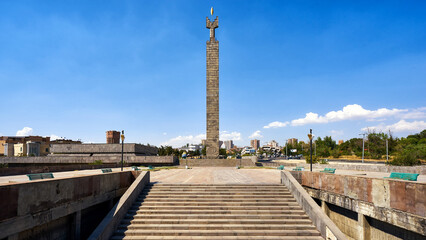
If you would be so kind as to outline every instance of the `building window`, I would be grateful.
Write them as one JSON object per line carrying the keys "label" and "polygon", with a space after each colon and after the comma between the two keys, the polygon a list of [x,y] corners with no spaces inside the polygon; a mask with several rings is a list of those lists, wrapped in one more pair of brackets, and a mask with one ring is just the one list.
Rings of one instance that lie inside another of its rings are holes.
{"label": "building window", "polygon": [[23,150],[21,146],[20,149],[21,152]]}
{"label": "building window", "polygon": [[46,152],[49,152],[49,150],[50,149],[46,148]]}

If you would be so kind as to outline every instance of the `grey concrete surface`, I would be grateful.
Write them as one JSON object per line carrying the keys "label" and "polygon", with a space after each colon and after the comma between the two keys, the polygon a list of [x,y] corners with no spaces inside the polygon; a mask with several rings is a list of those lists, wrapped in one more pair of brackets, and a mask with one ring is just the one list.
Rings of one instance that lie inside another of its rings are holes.
{"label": "grey concrete surface", "polygon": [[146,185],[150,183],[150,172],[142,172],[138,171],[139,175],[136,179],[123,195],[113,208],[90,236],[88,239],[93,240],[105,240],[110,239],[116,229],[127,212],[139,195]]}
{"label": "grey concrete surface", "polygon": [[345,234],[341,232],[341,231],[321,209],[304,189],[290,173],[286,171],[281,171],[281,183],[285,185],[289,190],[313,222],[314,224],[321,233],[321,234],[325,239],[329,239],[346,240],[347,238]]}

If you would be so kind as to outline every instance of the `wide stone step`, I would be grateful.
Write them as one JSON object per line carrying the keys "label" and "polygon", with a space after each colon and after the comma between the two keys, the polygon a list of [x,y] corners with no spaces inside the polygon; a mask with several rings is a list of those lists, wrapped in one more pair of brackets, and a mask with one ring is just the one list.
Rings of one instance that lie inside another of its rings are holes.
{"label": "wide stone step", "polygon": [[154,187],[192,187],[190,188],[199,187],[228,187],[226,188],[235,187],[249,187],[247,188],[254,187],[285,187],[284,185],[276,184],[169,184],[165,183],[163,184],[147,184],[147,186]]}
{"label": "wide stone step", "polygon": [[148,206],[143,204],[142,206],[134,206],[129,209],[132,210],[281,210],[285,211],[294,210],[302,210],[302,208],[301,207],[296,205],[292,206]]}
{"label": "wide stone step", "polygon": [[220,210],[198,209],[191,210],[185,209],[167,210],[159,209],[145,209],[141,210],[129,210],[128,213],[136,212],[138,214],[209,214],[213,215],[236,214],[261,214],[265,215],[284,214],[295,215],[300,214],[304,214],[306,213],[302,210]]}
{"label": "wide stone step", "polygon": [[188,200],[195,200],[206,199],[211,200],[209,199],[216,200],[234,199],[245,200],[263,200],[267,199],[282,200],[286,200],[295,199],[292,197],[288,196],[261,195],[257,196],[251,195],[197,195],[167,195],[159,196],[161,195],[153,196],[149,196],[149,195],[143,198],[137,198],[138,201],[142,201],[154,199],[164,200],[165,199],[179,199],[179,201]]}
{"label": "wide stone step", "polygon": [[181,224],[241,224],[239,225],[248,224],[254,224],[259,225],[272,224],[312,224],[311,219],[228,219],[230,218],[224,219],[199,219],[201,218],[195,219],[181,219],[177,218],[173,219],[134,219],[126,218],[128,219],[123,219],[122,224]]}
{"label": "wide stone step", "polygon": [[324,239],[320,236],[270,236],[260,235],[254,236],[256,235],[250,236],[120,236],[116,235],[111,238],[113,240],[158,240],[160,239],[165,240],[165,239],[169,240],[173,239],[174,240],[243,240],[247,239],[256,240],[320,240]]}
{"label": "wide stone step", "polygon": [[309,219],[306,214],[263,214],[262,215],[258,214],[228,214],[226,215],[210,214],[163,214],[165,213],[159,214],[139,214],[130,213],[126,214],[126,219],[219,219],[217,218],[224,219]]}
{"label": "wide stone step", "polygon": [[218,195],[216,194],[234,195],[236,194],[243,195],[291,195],[291,193],[286,191],[261,191],[263,192],[257,191],[253,192],[247,191],[168,191],[143,191],[142,190],[141,195],[171,195],[200,195],[198,194],[205,195]]}
{"label": "wide stone step", "polygon": [[119,229],[140,230],[148,230],[150,229],[154,231],[173,230],[315,230],[315,226],[308,224],[285,224],[287,225],[267,224],[269,225],[264,224],[260,225],[256,224],[137,224],[133,222],[131,225],[123,224],[118,227]]}
{"label": "wide stone step", "polygon": [[278,202],[248,202],[250,201],[242,202],[223,202],[217,201],[195,202],[183,202],[179,201],[175,202],[168,201],[166,202],[141,202],[141,204],[136,203],[132,206],[299,206],[299,205],[296,201],[286,202],[282,202],[276,201]]}
{"label": "wide stone step", "polygon": [[319,232],[316,230],[307,230],[309,229],[301,230],[163,230],[159,231],[147,230],[123,230],[119,229],[116,233],[117,235],[136,236],[236,236],[234,235],[243,236],[263,235],[272,236],[320,236]]}
{"label": "wide stone step", "polygon": [[[297,201],[293,198],[267,198],[257,199],[249,198],[251,199],[241,198],[224,198],[226,199],[215,198],[214,201],[233,202],[280,202],[285,203],[292,202],[296,202]],[[213,199],[205,198],[197,198],[199,199],[191,198],[168,198],[155,198],[151,197],[153,198],[140,199],[136,200],[134,204],[140,204],[144,202],[174,202],[178,201],[185,202],[211,202],[212,200]]]}

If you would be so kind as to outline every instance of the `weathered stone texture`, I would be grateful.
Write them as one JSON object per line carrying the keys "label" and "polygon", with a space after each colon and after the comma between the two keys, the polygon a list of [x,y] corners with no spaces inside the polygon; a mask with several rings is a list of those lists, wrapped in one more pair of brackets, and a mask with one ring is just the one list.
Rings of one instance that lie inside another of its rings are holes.
{"label": "weathered stone texture", "polygon": [[[207,90],[206,99],[206,130],[207,128],[206,137],[206,154],[208,158],[216,158],[219,154],[219,42],[214,39],[214,33],[212,38],[207,42],[206,59],[206,67],[207,71],[206,78],[206,86]],[[209,28],[209,25],[206,26]]]}

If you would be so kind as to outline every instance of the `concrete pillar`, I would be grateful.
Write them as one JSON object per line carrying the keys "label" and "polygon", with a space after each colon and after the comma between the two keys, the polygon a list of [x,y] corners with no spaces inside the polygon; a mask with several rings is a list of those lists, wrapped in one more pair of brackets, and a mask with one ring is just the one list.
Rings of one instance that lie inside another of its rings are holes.
{"label": "concrete pillar", "polygon": [[323,200],[321,200],[321,208],[326,215],[329,216],[329,209],[326,202]]}
{"label": "concrete pillar", "polygon": [[366,218],[363,214],[359,213],[358,214],[358,226],[359,232],[358,230],[359,235],[358,239],[361,240],[368,240],[371,238],[370,233],[370,226]]}
{"label": "concrete pillar", "polygon": [[81,210],[74,213],[72,227],[73,234],[73,238],[72,239],[76,240],[80,240],[81,236]]}

